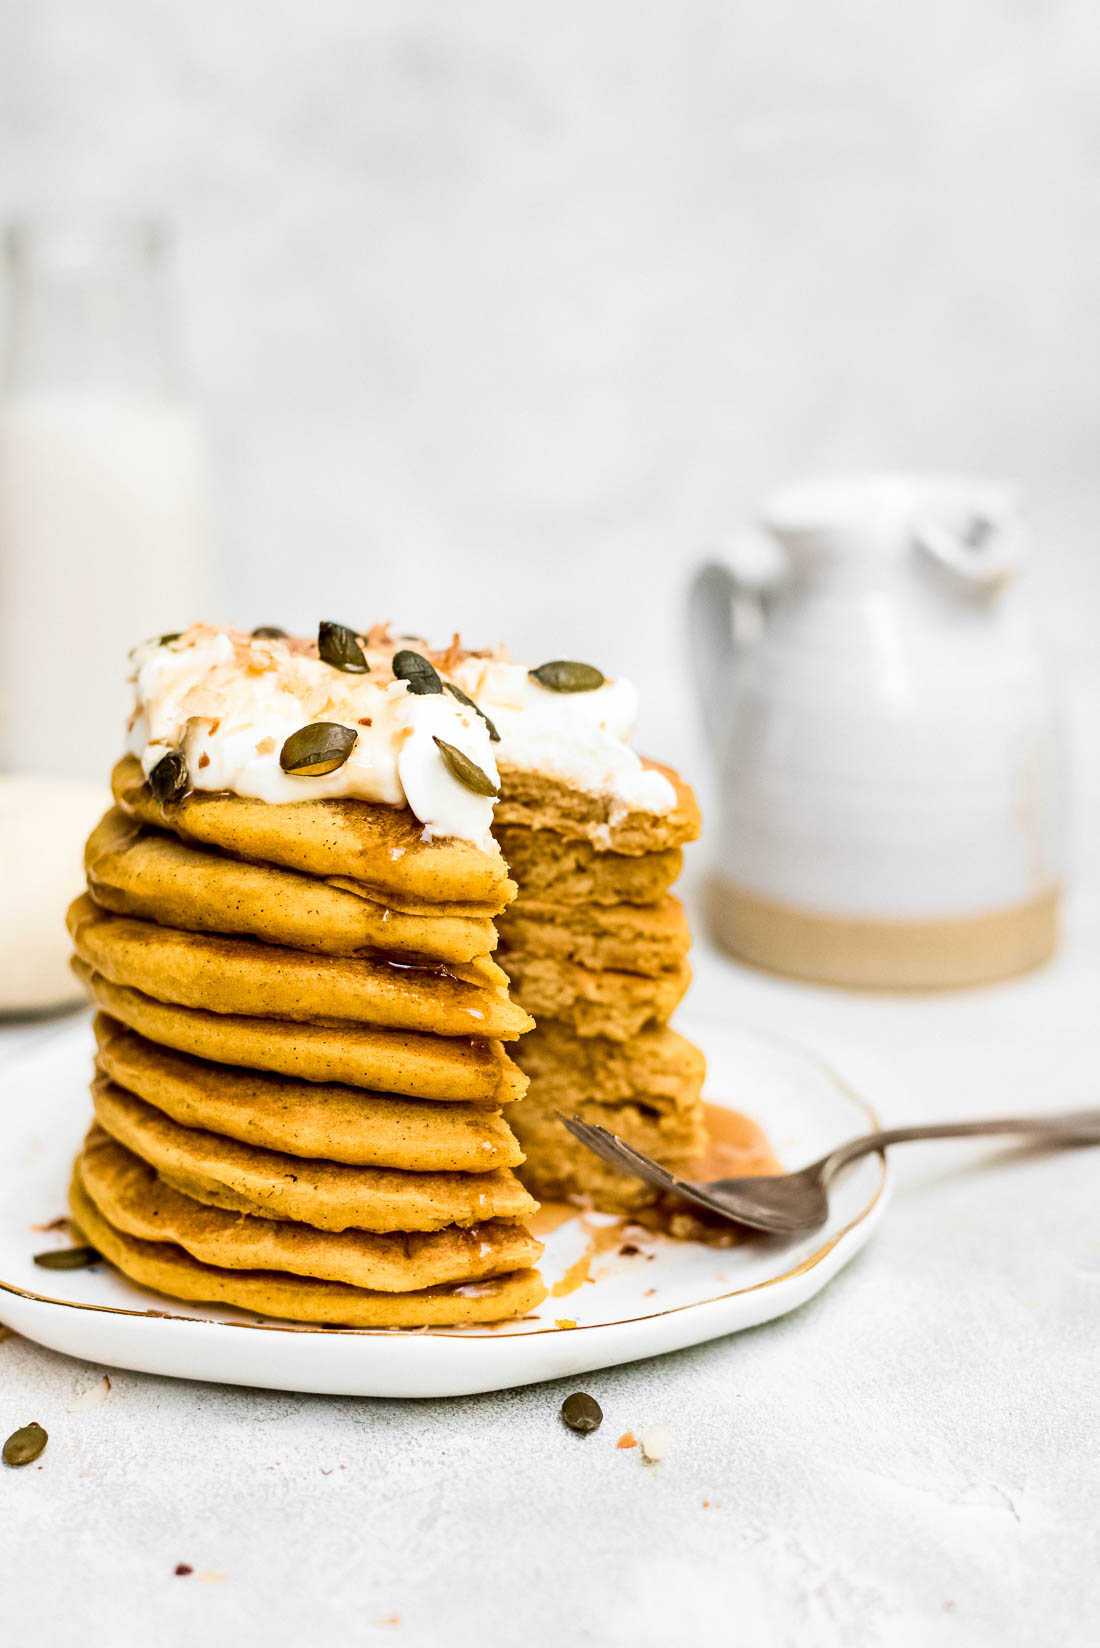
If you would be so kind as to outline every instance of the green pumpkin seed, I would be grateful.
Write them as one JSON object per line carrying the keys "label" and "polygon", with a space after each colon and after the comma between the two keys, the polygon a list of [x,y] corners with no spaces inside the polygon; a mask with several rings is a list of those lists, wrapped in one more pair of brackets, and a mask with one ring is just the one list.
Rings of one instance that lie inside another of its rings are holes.
{"label": "green pumpkin seed", "polygon": [[369,673],[369,665],[355,632],[343,625],[324,621],[319,624],[318,637],[318,647],[320,658],[333,667],[346,673]]}
{"label": "green pumpkin seed", "polygon": [[555,660],[546,663],[528,672],[529,676],[547,689],[558,692],[585,692],[595,690],[604,684],[605,678],[601,671],[593,666],[575,661]]}
{"label": "green pumpkin seed", "polygon": [[148,783],[155,799],[162,804],[178,801],[189,788],[189,776],[185,758],[180,751],[170,751],[158,761],[149,774]]}
{"label": "green pumpkin seed", "polygon": [[500,790],[482,769],[461,751],[433,734],[435,744],[439,749],[445,763],[453,776],[468,789],[479,795],[495,797],[500,795]]}
{"label": "green pumpkin seed", "polygon": [[566,1426],[580,1435],[587,1435],[599,1428],[603,1418],[602,1408],[590,1394],[578,1392],[566,1398],[560,1409],[560,1417]]}
{"label": "green pumpkin seed", "polygon": [[65,1249],[50,1250],[34,1255],[34,1263],[42,1268],[53,1270],[72,1270],[84,1268],[102,1261],[102,1255],[91,1245],[80,1245]]}
{"label": "green pumpkin seed", "polygon": [[172,642],[180,638],[183,632],[170,632],[159,637],[158,645],[163,646],[167,646]]}
{"label": "green pumpkin seed", "polygon": [[443,685],[437,672],[428,660],[422,655],[414,651],[405,649],[395,653],[392,660],[392,667],[395,678],[406,681],[411,692],[418,695],[437,694],[442,693]]}
{"label": "green pumpkin seed", "polygon": [[280,752],[280,765],[286,773],[301,776],[323,776],[335,771],[346,762],[357,741],[358,735],[354,730],[338,723],[319,722],[308,724],[289,736],[285,741]]}
{"label": "green pumpkin seed", "polygon": [[263,639],[276,639],[285,638],[288,632],[281,627],[264,625],[256,628],[251,632],[252,638]]}
{"label": "green pumpkin seed", "polygon": [[13,1468],[27,1465],[35,1461],[43,1453],[48,1441],[48,1435],[44,1428],[36,1422],[32,1422],[11,1434],[4,1443],[2,1454],[4,1464]]}
{"label": "green pumpkin seed", "polygon": [[444,683],[445,690],[451,694],[458,702],[474,711],[483,721],[487,727],[491,742],[501,742],[500,735],[494,724],[485,712],[454,683],[449,681]]}

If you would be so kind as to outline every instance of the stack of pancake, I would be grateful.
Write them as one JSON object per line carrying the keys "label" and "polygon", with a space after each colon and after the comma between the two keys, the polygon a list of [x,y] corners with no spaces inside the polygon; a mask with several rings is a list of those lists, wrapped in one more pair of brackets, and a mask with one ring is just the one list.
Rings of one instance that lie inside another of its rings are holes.
{"label": "stack of pancake", "polygon": [[604,1211],[637,1213],[658,1201],[658,1192],[607,1165],[572,1138],[558,1119],[559,1111],[605,1127],[673,1171],[689,1172],[706,1145],[701,1090],[706,1069],[702,1053],[666,1023],[690,984],[688,927],[682,905],[669,891],[682,866],[682,844],[698,837],[700,822],[694,795],[677,774],[657,766],[676,791],[676,805],[666,814],[626,810],[531,771],[518,771],[501,764],[502,796],[496,807],[494,831],[520,894],[500,919],[500,960],[511,981],[513,997],[538,1023],[516,1050],[516,1060],[531,1080],[527,1093],[510,1117],[527,1159],[519,1175],[536,1197],[589,1204]]}
{"label": "stack of pancake", "polygon": [[176,1297],[239,1306],[286,1319],[357,1326],[411,1326],[495,1320],[526,1314],[546,1295],[534,1265],[542,1248],[521,1223],[537,1206],[513,1173],[523,1154],[501,1108],[522,1096],[527,1081],[504,1048],[532,1026],[492,956],[495,919],[516,891],[500,855],[455,838],[430,840],[410,811],[348,798],[273,804],[222,793],[192,792],[158,803],[134,758],[126,757],[113,773],[115,804],[87,842],[88,891],[68,913],[78,969],[96,1005],[95,1123],[76,1165],[70,1206],[84,1237],[132,1280]]}

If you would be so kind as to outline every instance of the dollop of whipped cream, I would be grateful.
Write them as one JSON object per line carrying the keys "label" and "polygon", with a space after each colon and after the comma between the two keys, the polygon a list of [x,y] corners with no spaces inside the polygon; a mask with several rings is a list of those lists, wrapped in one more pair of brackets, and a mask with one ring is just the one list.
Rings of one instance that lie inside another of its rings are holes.
{"label": "dollop of whipped cream", "polygon": [[[310,798],[351,797],[411,809],[429,836],[452,836],[486,846],[490,838],[494,798],[475,793],[454,776],[435,741],[437,737],[460,751],[498,787],[501,767],[535,770],[611,801],[611,821],[632,809],[664,814],[675,805],[675,791],[662,774],[646,769],[629,745],[636,713],[636,691],[622,678],[583,693],[559,693],[543,687],[504,653],[470,653],[455,639],[447,649],[430,649],[416,637],[392,636],[384,624],[360,635],[370,673],[348,674],[321,660],[314,640],[260,637],[198,623],[178,636],[146,643],[132,652],[134,703],[127,746],[148,776],[167,752],[178,749],[185,757],[191,787],[279,803]],[[356,743],[344,764],[326,775],[306,776],[283,772],[279,755],[289,734],[315,722],[337,722],[356,731]],[[405,647],[429,658],[443,682],[452,681],[489,716],[501,737],[495,743],[483,718],[447,692],[418,694],[392,672],[393,655]]]}

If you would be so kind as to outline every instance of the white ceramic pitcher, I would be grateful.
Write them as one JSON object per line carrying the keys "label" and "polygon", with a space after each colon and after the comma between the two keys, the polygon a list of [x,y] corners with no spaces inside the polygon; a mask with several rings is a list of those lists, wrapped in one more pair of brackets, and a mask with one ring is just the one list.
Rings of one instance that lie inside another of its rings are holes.
{"label": "white ceramic pitcher", "polygon": [[[716,939],[732,953],[770,970],[829,983],[889,988],[940,988],[1008,976],[1045,960],[1055,947],[1063,852],[1063,742],[1060,711],[1015,578],[1026,539],[1012,492],[1002,485],[951,478],[888,476],[801,483],[773,496],[762,517],[771,539],[744,539],[696,574],[690,597],[691,641],[702,707],[714,742],[720,777],[708,910]],[[761,612],[751,639],[737,618]]]}

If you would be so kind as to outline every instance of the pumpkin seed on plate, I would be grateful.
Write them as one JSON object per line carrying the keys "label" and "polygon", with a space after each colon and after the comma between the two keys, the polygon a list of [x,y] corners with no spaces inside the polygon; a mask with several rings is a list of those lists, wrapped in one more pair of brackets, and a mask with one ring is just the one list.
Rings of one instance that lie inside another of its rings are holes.
{"label": "pumpkin seed on plate", "polygon": [[48,1434],[42,1426],[35,1421],[17,1430],[8,1437],[3,1446],[2,1456],[4,1464],[10,1467],[19,1467],[27,1465],[36,1460],[44,1450],[48,1441]]}
{"label": "pumpkin seed on plate", "polygon": [[443,685],[438,674],[427,658],[412,650],[404,649],[395,653],[392,660],[392,667],[395,678],[406,681],[411,692],[419,695],[436,694],[443,692]]}
{"label": "pumpkin seed on plate", "polygon": [[333,667],[347,673],[369,673],[369,665],[355,632],[344,625],[321,621],[318,632],[318,648],[320,658]]}
{"label": "pumpkin seed on plate", "polygon": [[592,1434],[602,1423],[603,1415],[601,1407],[591,1395],[583,1392],[577,1392],[566,1398],[560,1409],[560,1417],[566,1426],[580,1435]]}
{"label": "pumpkin seed on plate", "polygon": [[355,730],[338,723],[319,722],[308,724],[289,736],[285,741],[280,752],[280,765],[285,772],[299,776],[323,776],[336,770],[346,762],[357,741],[358,735]]}
{"label": "pumpkin seed on plate", "polygon": [[256,628],[251,632],[252,638],[263,639],[274,639],[285,638],[288,632],[281,627],[264,625]]}
{"label": "pumpkin seed on plate", "polygon": [[604,684],[605,678],[600,670],[588,664],[566,660],[553,660],[531,670],[527,673],[542,686],[550,690],[560,692],[584,692],[597,689]]}
{"label": "pumpkin seed on plate", "polygon": [[500,735],[494,724],[485,712],[453,682],[448,681],[443,683],[445,690],[453,696],[458,702],[474,711],[487,726],[491,742],[500,742]]}
{"label": "pumpkin seed on plate", "polygon": [[159,760],[149,774],[148,783],[155,799],[162,804],[178,801],[189,788],[189,774],[184,756],[178,751],[170,751]]}
{"label": "pumpkin seed on plate", "polygon": [[34,1255],[34,1263],[42,1268],[53,1270],[73,1270],[87,1267],[101,1261],[102,1255],[92,1246],[84,1244],[70,1248],[50,1250]]}
{"label": "pumpkin seed on plate", "polygon": [[500,795],[499,788],[480,767],[461,751],[433,734],[434,741],[440,751],[444,761],[453,776],[468,789],[479,795],[495,797]]}

